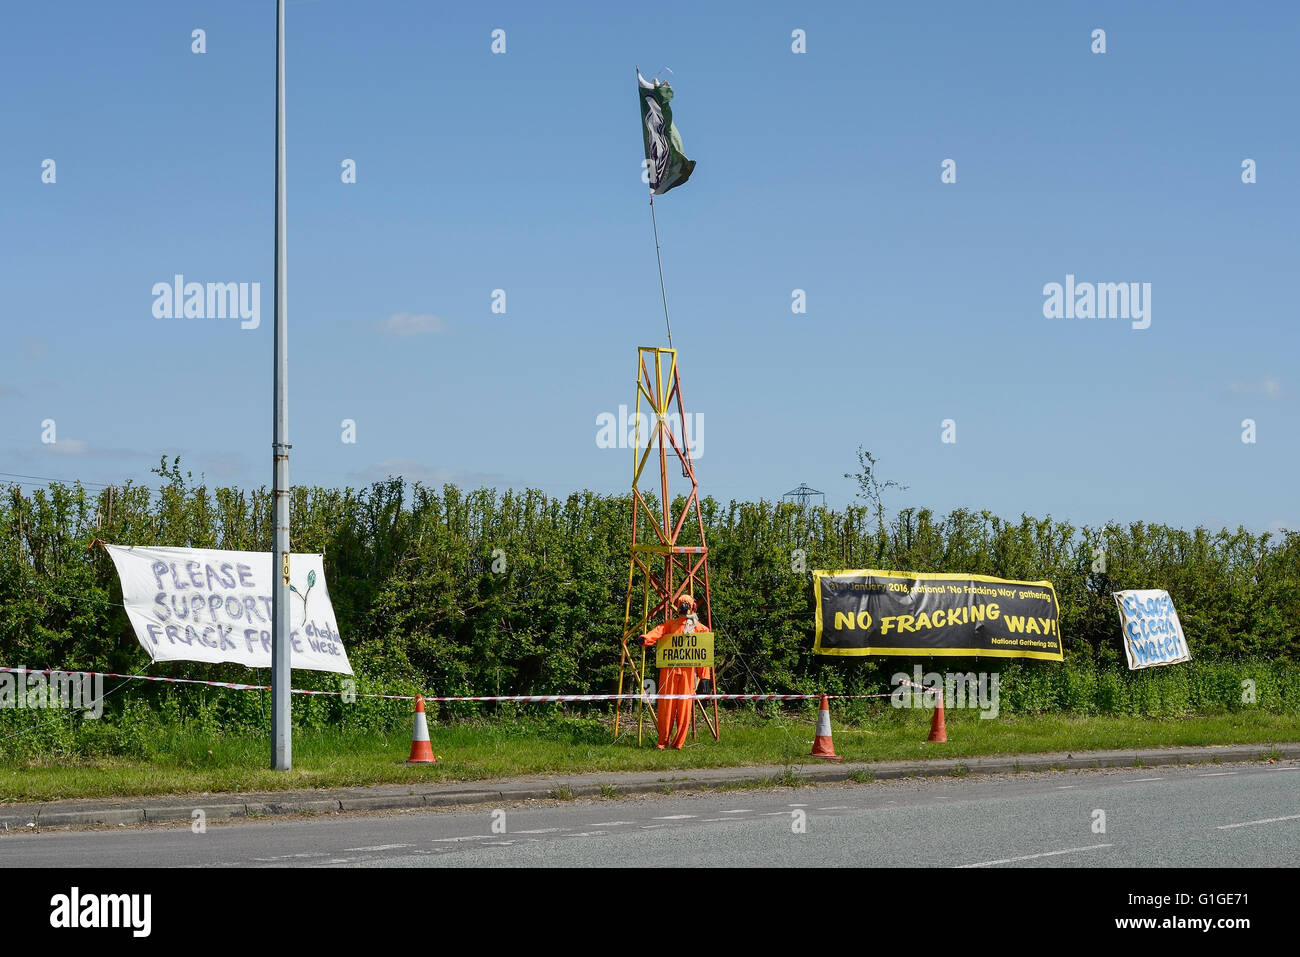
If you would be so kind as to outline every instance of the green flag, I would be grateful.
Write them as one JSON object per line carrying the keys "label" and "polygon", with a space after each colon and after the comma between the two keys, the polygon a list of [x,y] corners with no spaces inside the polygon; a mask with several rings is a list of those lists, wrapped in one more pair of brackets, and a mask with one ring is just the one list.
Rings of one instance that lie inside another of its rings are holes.
{"label": "green flag", "polygon": [[688,180],[696,164],[684,155],[681,138],[673,123],[670,102],[674,96],[671,86],[658,80],[648,81],[637,70],[645,152],[645,157],[648,162],[649,182],[653,193],[663,194]]}

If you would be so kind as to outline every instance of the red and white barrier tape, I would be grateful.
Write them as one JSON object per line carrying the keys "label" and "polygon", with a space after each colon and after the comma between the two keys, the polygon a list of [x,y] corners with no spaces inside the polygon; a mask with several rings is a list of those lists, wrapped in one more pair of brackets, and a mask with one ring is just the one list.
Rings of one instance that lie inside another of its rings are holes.
{"label": "red and white barrier tape", "polygon": [[134,674],[105,673],[75,670],[71,671],[56,669],[34,669],[0,666],[0,673],[55,675],[80,675],[150,681],[154,682],[196,684],[238,690],[269,690],[269,686],[209,681],[193,679],[182,679]]}
{"label": "red and white barrier tape", "polygon": [[[721,700],[780,701],[819,700],[823,694],[705,694],[684,695],[630,693],[626,694],[511,695],[473,696],[397,695],[326,690],[291,689],[291,694],[332,696],[345,695],[350,697],[413,701],[418,697],[431,702],[505,702],[528,703],[584,702],[627,700]],[[268,691],[271,686],[201,680],[83,671],[64,671],[56,669],[32,669],[0,666],[0,673],[53,675],[77,675],[168,683],[192,684],[244,691]],[[890,697],[892,693],[855,695],[827,694],[828,699],[865,699]]]}
{"label": "red and white barrier tape", "polygon": [[919,690],[928,694],[943,694],[943,688],[928,687],[911,681],[902,677],[900,683]]}

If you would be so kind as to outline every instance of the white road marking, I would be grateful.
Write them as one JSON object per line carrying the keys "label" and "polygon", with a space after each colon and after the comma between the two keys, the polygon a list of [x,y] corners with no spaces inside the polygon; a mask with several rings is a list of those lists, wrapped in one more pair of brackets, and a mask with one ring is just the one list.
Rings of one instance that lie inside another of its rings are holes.
{"label": "white road marking", "polygon": [[1273,771],[1300,771],[1300,767],[1271,767],[1266,770]]}
{"label": "white road marking", "polygon": [[819,810],[831,810],[850,809],[850,806],[829,806],[825,807],[816,808]]}
{"label": "white road marking", "polygon": [[809,806],[805,804],[789,804],[788,807],[795,808],[803,808]]}
{"label": "white road marking", "polygon": [[480,835],[472,835],[468,836],[454,837],[438,839],[432,839],[434,843],[451,842],[462,842],[480,840],[491,839],[491,835],[486,836]]}
{"label": "white road marking", "polygon": [[655,817],[654,820],[676,820],[691,819],[696,817],[696,815],[688,814],[675,814],[677,815],[661,816]]}
{"label": "white road marking", "polygon": [[544,828],[524,830],[519,830],[512,832],[518,834],[539,834],[554,833],[563,830],[568,830],[565,828],[551,827],[553,828]]}
{"label": "white road marking", "polygon": [[727,814],[734,814],[749,813],[753,813],[753,809],[734,809],[730,810],[725,810],[720,813]]}
{"label": "white road marking", "polygon": [[1073,853],[1110,847],[1114,845],[1108,843],[1035,854],[1018,856],[1012,858],[988,861],[965,865],[960,865],[961,868],[970,868],[990,866]]}
{"label": "white road marking", "polygon": [[668,825],[660,824],[652,824],[650,825],[642,825],[640,829],[656,829],[665,827]]}
{"label": "white road marking", "polygon": [[595,836],[600,836],[606,834],[607,831],[588,831],[575,833],[570,835],[566,835],[566,838],[581,838]]}
{"label": "white road marking", "polygon": [[401,843],[395,843],[393,844],[388,844],[349,848],[344,849],[347,852],[359,852],[380,851],[407,848],[412,845]]}
{"label": "white road marking", "polygon": [[508,841],[487,841],[483,842],[483,846],[511,846],[515,844],[515,841],[510,840]]}
{"label": "white road marking", "polygon": [[728,820],[723,818],[708,818],[702,820],[702,823],[718,822],[722,822]]}
{"label": "white road marking", "polygon": [[1197,776],[1219,776],[1234,775],[1238,772],[1232,771],[1228,772],[1221,772],[1205,773]]}
{"label": "white road marking", "polygon": [[1292,820],[1300,820],[1300,815],[1291,815],[1289,816],[1258,820],[1219,826],[1215,829],[1229,829],[1266,824]]}
{"label": "white road marking", "polygon": [[1076,785],[1070,785],[1066,786],[1057,786],[1057,789],[1071,789],[1077,787]]}
{"label": "white road marking", "polygon": [[604,822],[591,824],[590,827],[607,827],[633,825],[639,822],[634,821],[616,821],[612,822]]}
{"label": "white road marking", "polygon": [[1134,779],[1132,783],[1148,782],[1157,781],[1161,781],[1165,779],[1158,777],[1149,777],[1151,778]]}

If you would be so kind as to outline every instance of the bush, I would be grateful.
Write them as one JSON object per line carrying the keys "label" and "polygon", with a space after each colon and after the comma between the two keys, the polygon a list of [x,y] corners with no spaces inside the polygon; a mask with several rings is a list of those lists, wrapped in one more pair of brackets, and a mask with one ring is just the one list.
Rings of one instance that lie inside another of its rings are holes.
{"label": "bush", "polygon": [[[703,500],[721,691],[869,694],[887,690],[892,673],[912,670],[912,660],[843,660],[814,657],[811,570],[865,567],[960,572],[1052,581],[1057,589],[1066,663],[967,659],[923,663],[923,670],[1000,671],[1003,708],[1011,713],[1174,715],[1260,708],[1291,711],[1300,699],[1300,536],[1134,524],[1082,529],[1048,518],[1002,519],[987,512],[905,509],[889,524],[865,507],[832,508]],[[617,681],[630,537],[631,499],[583,491],[560,499],[535,491],[435,489],[394,479],[362,489],[295,488],[290,509],[295,549],[324,553],[331,597],[355,671],[356,691],[408,695],[591,693],[613,691]],[[93,540],[268,551],[272,527],[269,491],[207,487],[163,462],[158,490],[128,484],[98,493],[58,483],[29,493],[10,485],[0,497],[0,663],[253,682],[246,668],[180,662],[150,666],[122,612],[116,572],[106,554],[87,548]],[[1,713],[4,752],[146,754],[157,728],[185,727],[212,733],[263,730],[269,722],[267,694],[135,682],[111,697],[101,725],[57,713]],[[1175,600],[1196,660],[1131,674],[1124,664],[1112,591],[1130,587],[1166,587]],[[367,698],[345,705],[338,696],[295,696],[294,720],[299,727],[382,733],[410,725],[411,702]],[[510,717],[534,706],[447,704],[430,708],[431,718]],[[340,676],[298,670],[295,687],[339,691]],[[852,715],[888,713],[878,700],[849,702]],[[1254,681],[1257,704],[1242,703],[1242,680]],[[593,715],[610,709],[594,704],[571,712]],[[506,556],[504,571],[492,570],[497,549]],[[1104,571],[1092,570],[1104,551]]]}

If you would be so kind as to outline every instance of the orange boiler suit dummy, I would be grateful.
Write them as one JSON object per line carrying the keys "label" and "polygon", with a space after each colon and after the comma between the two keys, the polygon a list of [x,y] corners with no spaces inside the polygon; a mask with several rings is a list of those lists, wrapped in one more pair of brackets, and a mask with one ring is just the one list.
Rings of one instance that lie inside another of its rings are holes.
{"label": "orange boiler suit dummy", "polygon": [[[683,747],[690,725],[693,699],[661,699],[657,701],[658,749],[665,749],[671,736],[671,747],[678,750]],[[659,669],[658,693],[662,695],[694,695],[698,681],[710,679],[713,669],[706,667],[672,667]],[[670,619],[643,635],[643,644],[648,647],[665,637],[680,634],[690,634],[703,629],[695,613],[696,603],[692,597],[684,596],[679,602],[680,617]]]}

